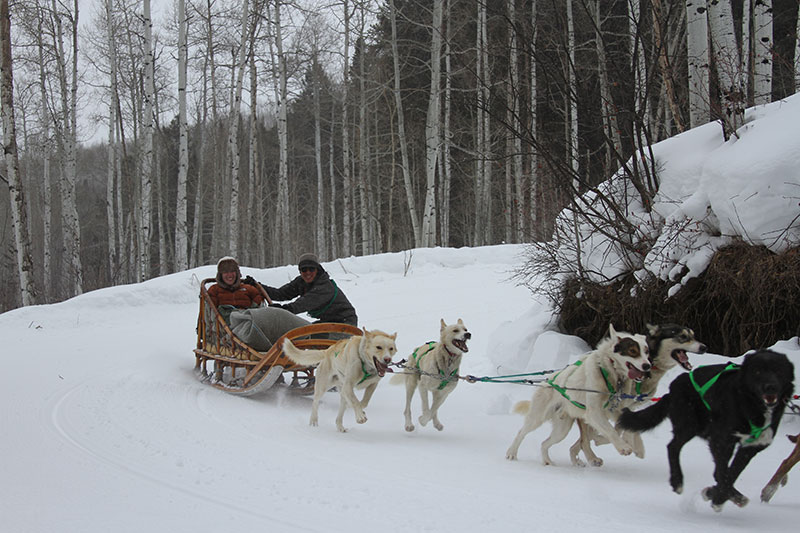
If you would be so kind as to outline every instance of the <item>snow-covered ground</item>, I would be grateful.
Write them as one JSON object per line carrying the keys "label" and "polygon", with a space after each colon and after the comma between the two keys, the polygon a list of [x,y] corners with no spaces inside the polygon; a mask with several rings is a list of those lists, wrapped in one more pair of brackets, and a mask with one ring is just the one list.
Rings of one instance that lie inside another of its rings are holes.
{"label": "snow-covered ground", "polygon": [[[510,412],[514,402],[531,398],[533,386],[461,382],[441,409],[442,433],[429,426],[408,434],[403,428],[404,387],[382,382],[367,410],[368,423],[357,426],[349,409],[344,419],[349,432],[337,433],[334,422],[339,395],[327,393],[321,406],[319,427],[308,426],[311,398],[286,395],[279,385],[257,398],[231,396],[198,381],[193,371],[199,280],[214,275],[210,265],[133,285],[98,290],[59,304],[28,307],[0,315],[0,335],[5,339],[0,380],[3,407],[0,423],[0,531],[21,532],[388,531],[743,531],[791,531],[799,518],[800,471],[766,505],[759,502],[759,491],[792,447],[783,434],[800,432],[800,417],[788,414],[773,445],[755,458],[736,486],[752,500],[744,509],[729,504],[718,514],[698,494],[712,479],[711,457],[703,441],[695,440],[684,449],[685,493],[677,496],[668,487],[665,445],[671,435],[668,422],[645,436],[646,459],[619,456],[610,445],[597,450],[606,463],[601,468],[570,466],[567,449],[576,433],[550,451],[557,465],[545,467],[540,463],[539,444],[550,432],[545,425],[524,441],[518,462],[503,457],[523,418]],[[558,368],[588,349],[583,342],[548,329],[552,311],[522,288],[507,281],[524,248],[510,245],[468,249],[430,249],[334,261],[324,265],[357,307],[362,326],[398,333],[399,357],[407,357],[415,346],[438,337],[439,320],[463,319],[474,335],[460,373],[480,376]],[[243,268],[244,273],[276,286],[297,272],[288,266],[270,269]],[[777,345],[800,367],[800,347],[795,337]],[[719,361],[718,355],[691,355],[695,365]]]}

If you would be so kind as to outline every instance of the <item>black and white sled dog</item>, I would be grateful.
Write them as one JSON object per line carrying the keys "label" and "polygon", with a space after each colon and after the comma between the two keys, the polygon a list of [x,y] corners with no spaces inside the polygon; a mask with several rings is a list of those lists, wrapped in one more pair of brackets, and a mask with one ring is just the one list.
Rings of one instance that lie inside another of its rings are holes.
{"label": "black and white sled dog", "polygon": [[617,331],[610,324],[609,336],[601,341],[594,350],[583,356],[575,363],[548,377],[547,382],[549,386],[536,388],[531,402],[518,402],[513,411],[526,414],[524,423],[506,453],[506,458],[513,461],[517,458],[519,447],[526,435],[548,420],[553,424],[551,434],[541,445],[542,462],[546,465],[552,464],[548,451],[551,446],[564,440],[576,419],[582,420],[615,446],[620,454],[629,456],[633,451],[632,446],[624,440],[610,423],[607,405],[625,385],[628,380],[641,381],[651,368],[647,355],[648,351],[644,335],[638,335]]}
{"label": "black and white sled dog", "polygon": [[710,500],[713,510],[719,511],[728,499],[743,508],[750,500],[734,488],[735,481],[754,456],[770,445],[793,390],[794,367],[784,354],[768,350],[760,350],[746,355],[742,364],[719,364],[700,367],[690,373],[682,374],[671,383],[669,390],[657,403],[638,411],[623,410],[619,418],[619,426],[627,430],[642,431],[653,429],[669,416],[673,427],[673,438],[667,447],[670,471],[670,484],[675,492],[680,494],[683,489],[683,477],[679,457],[682,447],[697,435],[708,441],[715,465],[714,473],[715,485],[702,490],[703,499]]}
{"label": "black and white sled dog", "polygon": [[441,431],[444,427],[438,418],[438,411],[447,397],[455,388],[458,382],[457,377],[463,354],[468,352],[467,342],[472,335],[459,317],[457,323],[448,325],[441,318],[440,323],[440,340],[417,347],[414,351],[404,373],[395,375],[389,383],[404,379],[406,385],[405,430],[410,432],[415,430],[411,413],[411,404],[415,390],[419,389],[422,407],[422,413],[418,420],[423,427],[431,420],[437,430]]}
{"label": "black and white sled dog", "polygon": [[[693,369],[688,357],[688,352],[702,354],[707,351],[706,345],[697,340],[693,330],[687,327],[669,323],[655,325],[647,324],[646,340],[649,351],[649,359],[652,366],[641,382],[628,381],[625,387],[625,398],[608,407],[614,410],[612,418],[616,419],[623,408],[632,406],[638,398],[645,398],[654,394],[660,381],[666,373],[678,366],[688,371]],[[570,457],[573,465],[585,466],[578,456],[580,449],[592,466],[602,466],[603,460],[595,455],[591,447],[591,440],[595,440],[596,444],[606,444],[608,441],[599,436],[591,427],[587,427],[583,420],[578,420],[580,436],[570,449]],[[624,432],[623,437],[633,446],[634,454],[640,458],[644,458],[644,447],[640,434],[636,432]]]}

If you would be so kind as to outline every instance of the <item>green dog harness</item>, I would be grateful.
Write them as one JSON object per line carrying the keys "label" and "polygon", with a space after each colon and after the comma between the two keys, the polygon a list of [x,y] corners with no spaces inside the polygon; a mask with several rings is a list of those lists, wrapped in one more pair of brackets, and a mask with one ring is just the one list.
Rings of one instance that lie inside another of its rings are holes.
{"label": "green dog harness", "polygon": [[[712,410],[705,398],[706,392],[715,384],[722,374],[726,372],[741,369],[740,365],[734,363],[730,363],[701,387],[694,378],[694,371],[689,373],[689,377],[692,384],[709,412]],[[753,422],[748,419],[748,423],[750,427],[750,438],[744,441],[746,443],[752,443],[759,439],[763,432],[771,425],[768,423],[762,427],[756,426]]]}
{"label": "green dog harness", "polygon": [[[433,350],[437,343],[434,341],[429,341],[424,345],[415,349],[411,356],[414,361],[416,369],[421,371],[420,366],[420,361],[425,355]],[[455,368],[448,376],[442,370],[437,368],[440,375],[443,378],[437,390],[443,390],[451,380],[457,376],[459,368]],[[426,348],[423,352],[418,354],[418,351],[422,348]]]}

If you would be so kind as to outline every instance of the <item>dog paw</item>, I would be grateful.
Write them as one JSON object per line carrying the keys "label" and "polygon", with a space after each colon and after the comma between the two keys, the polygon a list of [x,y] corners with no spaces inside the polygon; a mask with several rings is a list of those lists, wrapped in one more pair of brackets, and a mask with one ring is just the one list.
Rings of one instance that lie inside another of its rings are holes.
{"label": "dog paw", "polygon": [[337,428],[339,432],[344,433],[346,433],[348,431],[347,428],[346,428],[342,426],[338,426]]}
{"label": "dog paw", "polygon": [[587,466],[586,463],[579,458],[575,457],[576,458],[571,458],[571,461],[573,465],[574,466],[583,468]]}
{"label": "dog paw", "polygon": [[768,503],[777,490],[779,486],[776,484],[772,484],[766,486],[762,489],[760,497],[762,502]]}
{"label": "dog paw", "polygon": [[315,427],[319,426],[318,425],[318,419],[313,417],[312,417],[309,422],[309,425]]}
{"label": "dog paw", "polygon": [[628,456],[632,454],[633,453],[633,449],[628,446],[624,446],[617,449],[622,456]]}
{"label": "dog paw", "polygon": [[672,485],[672,490],[677,494],[682,494],[683,490],[683,485],[681,484],[679,485]]}
{"label": "dog paw", "polygon": [[367,420],[367,419],[366,415],[362,415],[358,417],[357,416],[356,420],[358,424],[364,424]]}
{"label": "dog paw", "polygon": [[418,420],[421,426],[425,427],[430,420],[431,419],[427,418],[423,415],[424,416],[420,416]]}
{"label": "dog paw", "polygon": [[600,467],[604,465],[603,459],[602,459],[598,457],[594,460],[591,461],[591,465],[594,467]]}
{"label": "dog paw", "polygon": [[415,426],[413,424],[409,424],[405,426],[405,430],[408,432],[412,432],[415,430]]}
{"label": "dog paw", "polygon": [[509,460],[517,460],[517,453],[513,451],[509,450],[508,450],[506,454],[506,459]]}
{"label": "dog paw", "polygon": [[734,504],[741,508],[746,506],[749,502],[749,498],[744,495],[737,490],[733,488],[733,494],[729,498]]}
{"label": "dog paw", "polygon": [[442,431],[444,427],[440,422],[434,422],[434,426],[438,431]]}

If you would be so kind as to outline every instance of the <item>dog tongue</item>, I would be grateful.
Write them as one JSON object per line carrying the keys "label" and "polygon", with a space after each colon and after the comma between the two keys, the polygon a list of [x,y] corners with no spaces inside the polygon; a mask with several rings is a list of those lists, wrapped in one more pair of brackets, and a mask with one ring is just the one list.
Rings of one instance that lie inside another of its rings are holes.
{"label": "dog tongue", "polygon": [[684,369],[688,370],[692,370],[692,366],[690,362],[687,354],[685,350],[680,350],[675,352],[676,358],[678,362]]}
{"label": "dog tongue", "polygon": [[641,381],[645,375],[645,373],[639,370],[632,366],[629,366],[628,373],[629,380],[630,379],[636,381]]}
{"label": "dog tongue", "polygon": [[377,358],[373,357],[373,361],[375,365],[377,373],[382,378],[386,372],[393,373],[393,370],[383,363],[377,360]]}

